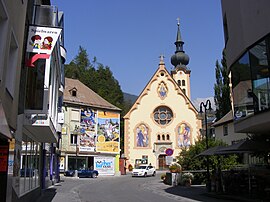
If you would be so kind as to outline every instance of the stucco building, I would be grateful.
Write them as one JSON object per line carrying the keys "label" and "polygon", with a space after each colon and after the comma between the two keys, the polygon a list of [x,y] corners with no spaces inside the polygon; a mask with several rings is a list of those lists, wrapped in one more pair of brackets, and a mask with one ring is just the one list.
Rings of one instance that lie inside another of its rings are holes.
{"label": "stucco building", "polygon": [[65,86],[62,113],[64,114],[64,122],[62,126],[62,139],[61,150],[60,171],[71,170],[89,169],[93,168],[99,171],[99,175],[115,175],[119,174],[120,141],[120,113],[121,109],[113,105],[101,97],[78,80],[76,79],[65,78]]}
{"label": "stucco building", "polygon": [[[171,58],[171,62],[174,66],[173,71],[169,72],[166,68],[163,60],[163,56],[160,57],[160,61],[157,70],[152,77],[139,96],[134,104],[124,118],[125,127],[124,128],[124,153],[127,160],[127,164],[134,166],[141,163],[153,164],[158,169],[164,169],[172,162],[179,153],[183,147],[188,147],[195,142],[197,138],[200,134],[201,122],[198,118],[198,113],[190,99],[190,70],[187,66],[189,59],[188,55],[184,53],[183,46],[184,43],[181,37],[179,23],[178,24],[177,36],[175,44],[176,48],[175,54]],[[173,154],[171,155],[172,150]]]}

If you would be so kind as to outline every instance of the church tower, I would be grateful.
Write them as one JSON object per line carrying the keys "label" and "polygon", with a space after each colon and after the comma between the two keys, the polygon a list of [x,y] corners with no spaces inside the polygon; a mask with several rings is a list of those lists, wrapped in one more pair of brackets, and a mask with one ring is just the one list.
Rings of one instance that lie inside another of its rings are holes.
{"label": "church tower", "polygon": [[172,76],[184,93],[189,99],[191,98],[190,91],[190,76],[191,70],[185,65],[188,65],[189,61],[189,57],[185,52],[183,49],[184,42],[183,41],[181,37],[180,29],[180,25],[179,18],[178,19],[177,27],[178,26],[176,41],[174,44],[176,45],[176,49],[175,53],[171,58],[171,63],[174,67],[174,70],[170,71]]}

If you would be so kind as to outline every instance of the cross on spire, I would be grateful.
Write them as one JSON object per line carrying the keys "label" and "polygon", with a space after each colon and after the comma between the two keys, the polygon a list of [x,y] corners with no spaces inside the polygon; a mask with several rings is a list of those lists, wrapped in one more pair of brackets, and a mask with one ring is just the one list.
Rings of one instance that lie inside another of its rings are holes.
{"label": "cross on spire", "polygon": [[159,56],[160,60],[160,64],[164,64],[164,57],[166,57],[162,54]]}
{"label": "cross on spire", "polygon": [[180,18],[178,16],[177,20],[177,24],[179,27],[180,23]]}

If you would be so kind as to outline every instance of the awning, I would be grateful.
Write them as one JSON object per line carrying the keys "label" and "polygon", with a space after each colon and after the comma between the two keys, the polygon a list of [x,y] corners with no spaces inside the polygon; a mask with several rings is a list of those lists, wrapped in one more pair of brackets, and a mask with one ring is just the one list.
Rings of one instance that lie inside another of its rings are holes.
{"label": "awning", "polygon": [[12,139],[12,135],[10,131],[9,125],[8,125],[4,110],[1,101],[0,102],[0,133],[6,137],[10,139]]}
{"label": "awning", "polygon": [[226,146],[214,146],[216,147],[212,147],[204,151],[197,155],[198,156],[207,156],[216,155],[219,150],[225,147]]}
{"label": "awning", "polygon": [[270,142],[264,141],[246,140],[244,140],[234,144],[220,149],[215,153],[220,155],[225,154],[244,153],[254,153],[259,152],[270,151]]}

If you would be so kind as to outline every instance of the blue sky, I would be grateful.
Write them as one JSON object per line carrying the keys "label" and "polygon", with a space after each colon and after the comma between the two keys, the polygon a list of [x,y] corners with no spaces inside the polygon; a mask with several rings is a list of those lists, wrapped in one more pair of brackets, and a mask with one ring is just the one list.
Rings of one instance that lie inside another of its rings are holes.
{"label": "blue sky", "polygon": [[83,0],[79,1],[65,0],[51,0],[52,5],[56,5],[60,11],[64,11],[65,21],[64,33],[65,39],[65,47],[67,50],[67,64],[78,54],[79,45],[83,47],[87,50],[90,61],[96,55],[97,61],[110,68],[115,78],[119,81],[122,91],[130,94],[139,95],[154,74],[158,67],[159,61],[159,56],[163,53],[166,68],[170,72],[173,67],[170,62],[170,58],[174,54],[177,29],[177,18],[180,17],[180,26],[182,38],[185,43],[184,48],[185,53],[189,55],[190,59],[188,66],[191,70],[191,99],[211,97],[214,96],[215,70],[215,66],[216,60],[220,61],[224,44],[221,7],[219,0],[171,0],[167,1],[163,0]]}

